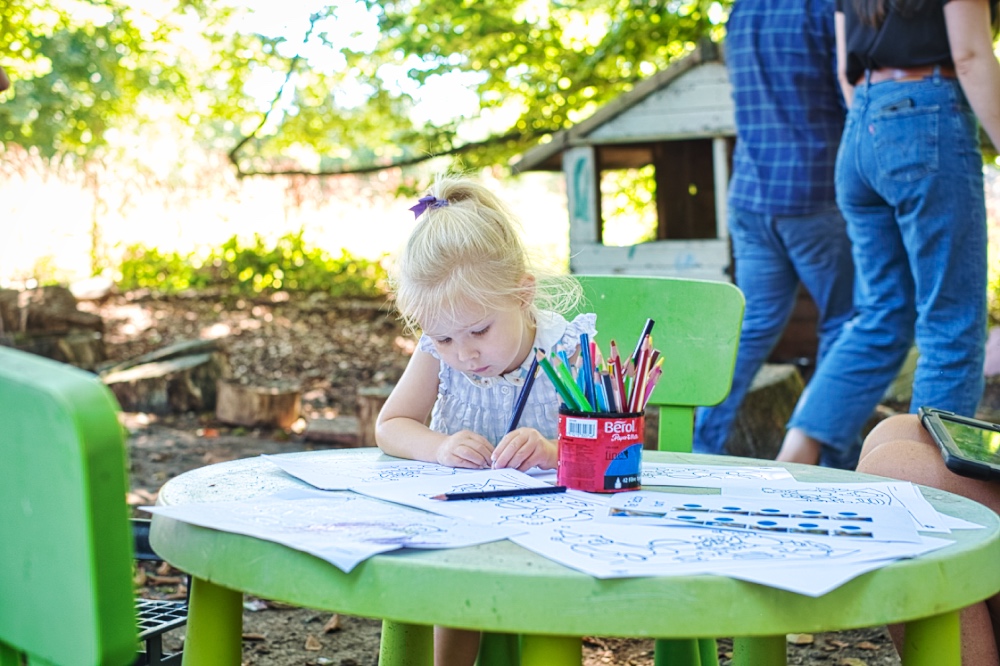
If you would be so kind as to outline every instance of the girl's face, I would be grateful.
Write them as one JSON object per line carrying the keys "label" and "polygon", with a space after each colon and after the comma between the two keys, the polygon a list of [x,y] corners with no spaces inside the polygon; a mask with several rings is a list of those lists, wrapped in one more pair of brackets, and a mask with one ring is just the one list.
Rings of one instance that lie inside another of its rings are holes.
{"label": "girl's face", "polygon": [[509,303],[500,309],[488,309],[480,304],[462,304],[454,309],[455,316],[429,322],[424,331],[432,341],[440,357],[450,366],[460,371],[484,377],[500,376],[519,367],[531,351],[534,339],[534,329],[526,314],[526,305],[515,299],[510,299]]}

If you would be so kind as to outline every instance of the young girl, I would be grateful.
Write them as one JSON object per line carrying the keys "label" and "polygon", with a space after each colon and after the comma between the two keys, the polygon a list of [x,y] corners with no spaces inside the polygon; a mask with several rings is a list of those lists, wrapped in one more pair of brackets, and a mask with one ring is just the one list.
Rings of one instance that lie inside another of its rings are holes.
{"label": "young girl", "polygon": [[[552,276],[544,281],[532,271],[514,216],[500,198],[476,182],[451,177],[439,179],[413,209],[418,222],[401,255],[394,278],[395,305],[409,329],[423,333],[410,362],[379,414],[375,433],[379,447],[389,455],[466,468],[552,468],[556,467],[559,396],[543,372],[536,377],[516,430],[506,432],[519,393],[537,348],[548,353],[564,350],[571,358],[577,354],[581,332],[594,337],[596,314],[583,314],[569,322],[554,310],[570,309],[580,299],[580,286],[573,278]],[[478,649],[479,633],[438,627],[435,631],[435,663],[440,665],[473,664]]]}

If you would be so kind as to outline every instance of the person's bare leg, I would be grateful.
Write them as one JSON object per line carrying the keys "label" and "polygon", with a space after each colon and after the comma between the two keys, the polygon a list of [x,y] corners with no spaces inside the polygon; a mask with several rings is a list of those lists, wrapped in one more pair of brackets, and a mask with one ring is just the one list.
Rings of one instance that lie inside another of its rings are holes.
{"label": "person's bare leg", "polygon": [[[956,475],[945,466],[937,445],[923,427],[916,415],[898,415],[883,421],[866,437],[857,471],[934,487],[972,499],[1000,513],[1000,485]],[[963,611],[961,618],[963,661],[964,666],[1000,666],[1000,647],[997,642],[1000,635],[1000,595],[996,595],[986,602],[973,605]],[[888,627],[898,651],[902,644],[903,626]]]}
{"label": "person's bare leg", "polygon": [[821,451],[821,443],[808,435],[799,428],[791,428],[787,432],[780,449],[776,457],[776,461],[811,464],[815,465],[819,463]]}
{"label": "person's bare leg", "polygon": [[478,654],[481,632],[438,626],[434,626],[434,666],[473,666],[477,658]]}

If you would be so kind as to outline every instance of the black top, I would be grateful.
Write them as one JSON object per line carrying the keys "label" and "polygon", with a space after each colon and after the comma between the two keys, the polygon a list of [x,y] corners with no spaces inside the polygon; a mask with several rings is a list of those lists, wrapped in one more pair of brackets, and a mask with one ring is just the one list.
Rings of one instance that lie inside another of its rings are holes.
{"label": "black top", "polygon": [[[907,68],[934,65],[953,66],[943,13],[943,5],[950,0],[926,3],[923,11],[905,18],[891,8],[891,1],[883,25],[878,29],[862,23],[855,11],[853,0],[836,0],[836,10],[845,14],[845,30],[848,80],[856,84],[866,69],[895,68]],[[996,12],[998,0],[989,0],[992,14]]]}

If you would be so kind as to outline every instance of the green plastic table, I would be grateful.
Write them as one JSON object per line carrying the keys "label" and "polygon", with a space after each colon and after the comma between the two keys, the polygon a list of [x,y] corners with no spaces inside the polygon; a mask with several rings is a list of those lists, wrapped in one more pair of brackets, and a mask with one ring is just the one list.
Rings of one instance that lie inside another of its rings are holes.
{"label": "green plastic table", "polygon": [[[572,570],[507,541],[460,549],[397,552],[373,557],[346,574],[320,558],[268,541],[204,528],[153,515],[151,544],[168,562],[193,576],[184,666],[239,666],[241,658],[242,593],[306,607],[384,619],[380,664],[384,666],[432,665],[432,624],[521,635],[521,663],[527,666],[566,666],[582,662],[582,635],[667,638],[734,637],[734,665],[774,666],[786,663],[786,633],[833,631],[905,621],[907,642],[902,659],[905,666],[960,666],[959,609],[1000,592],[1000,519],[988,508],[954,495],[926,488],[922,492],[939,511],[987,526],[983,529],[952,532],[955,545],[862,575],[821,597],[813,598],[720,576],[654,577],[602,580]],[[164,505],[249,498],[305,485],[259,457],[210,465],[181,475],[162,486],[158,501]],[[699,464],[758,465],[776,463],[742,458],[645,451],[645,460]],[[790,464],[788,468],[798,480],[835,483],[878,479],[846,471]],[[291,456],[331,456],[339,450],[284,454]]]}

